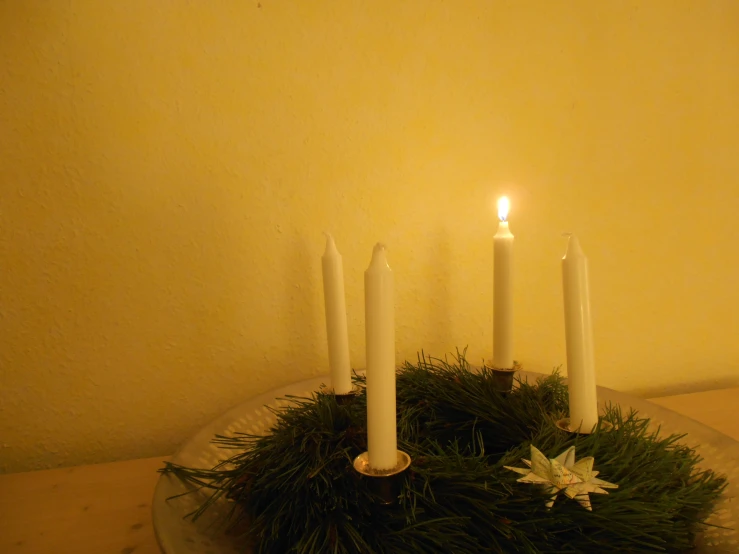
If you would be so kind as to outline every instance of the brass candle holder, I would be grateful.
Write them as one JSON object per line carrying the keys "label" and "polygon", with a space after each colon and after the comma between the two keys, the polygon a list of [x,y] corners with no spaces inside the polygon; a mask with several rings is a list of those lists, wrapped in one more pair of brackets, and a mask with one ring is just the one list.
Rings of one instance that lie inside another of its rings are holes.
{"label": "brass candle holder", "polygon": [[353,468],[362,478],[366,478],[370,490],[380,504],[387,506],[394,505],[397,501],[403,486],[404,475],[410,466],[412,460],[409,454],[399,450],[397,452],[397,463],[394,468],[386,470],[375,469],[370,466],[368,452],[365,452],[356,457],[353,463]]}
{"label": "brass candle holder", "polygon": [[504,393],[509,393],[512,389],[514,376],[518,369],[517,367],[508,369],[498,368],[492,368],[492,381],[494,390]]}
{"label": "brass candle holder", "polygon": [[352,390],[346,393],[336,394],[334,391],[333,387],[322,386],[320,391],[324,394],[329,395],[334,395],[335,398],[338,405],[345,405],[349,404],[354,401],[359,394],[361,389],[358,385],[353,385]]}
{"label": "brass candle holder", "polygon": [[556,421],[555,425],[561,430],[572,435],[580,434],[585,435],[593,434],[596,430],[596,429],[602,432],[610,432],[615,428],[613,424],[601,417],[599,420],[599,424],[588,431],[583,430],[581,427],[575,428],[572,426],[570,418],[563,418]]}

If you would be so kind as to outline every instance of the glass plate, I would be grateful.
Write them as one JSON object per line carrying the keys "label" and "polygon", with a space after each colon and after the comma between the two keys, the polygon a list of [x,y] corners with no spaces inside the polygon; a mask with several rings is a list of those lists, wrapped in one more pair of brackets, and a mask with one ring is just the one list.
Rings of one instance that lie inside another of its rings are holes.
{"label": "glass plate", "polygon": [[[739,552],[739,510],[734,500],[739,484],[739,442],[691,419],[639,398],[598,386],[599,404],[613,403],[639,410],[641,417],[649,417],[653,428],[661,427],[661,434],[687,433],[682,442],[694,447],[704,459],[702,466],[728,476],[729,486],[709,522],[729,529],[708,527],[699,539],[699,544],[695,552],[715,554]],[[169,475],[162,475],[156,487],[152,506],[154,529],[164,554],[244,554],[243,549],[231,538],[217,531],[213,523],[231,507],[225,500],[216,504],[196,523],[182,517],[196,509],[207,496],[198,492],[168,501],[169,497],[191,490],[188,485]],[[288,395],[308,397],[328,380],[327,375],[288,385],[253,398],[232,409],[203,428],[181,446],[172,458],[172,462],[191,467],[210,468],[234,452],[215,447],[210,440],[217,434],[230,434],[236,432],[263,434],[275,423],[275,417],[266,407],[279,408],[289,404],[283,398]],[[543,375],[520,371],[519,376],[532,380]]]}

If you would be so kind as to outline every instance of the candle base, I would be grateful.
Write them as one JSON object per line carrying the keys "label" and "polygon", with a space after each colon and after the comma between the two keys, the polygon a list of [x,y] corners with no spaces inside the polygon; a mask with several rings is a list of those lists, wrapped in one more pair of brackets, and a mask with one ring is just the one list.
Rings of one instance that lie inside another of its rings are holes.
{"label": "candle base", "polygon": [[399,450],[397,452],[397,463],[394,468],[387,470],[381,470],[373,469],[369,464],[369,459],[368,452],[365,452],[356,457],[353,463],[354,470],[362,477],[368,479],[367,483],[370,491],[376,498],[378,503],[382,505],[388,506],[396,504],[402,488],[404,475],[408,469],[411,463],[411,456],[404,452]]}
{"label": "candle base", "polygon": [[334,395],[337,404],[342,405],[346,405],[352,403],[356,399],[362,389],[357,385],[353,385],[352,390],[346,393],[336,394],[332,387],[322,386],[320,390],[322,394],[330,395]]}
{"label": "candle base", "polygon": [[519,369],[515,367],[510,369],[492,368],[492,381],[494,390],[504,393],[508,393],[512,390],[514,375]]}
{"label": "candle base", "polygon": [[555,422],[555,425],[561,430],[572,435],[580,434],[585,435],[593,434],[597,429],[601,432],[610,432],[615,428],[612,423],[601,418],[599,418],[599,425],[589,431],[585,431],[579,428],[573,428],[571,424],[570,418],[564,418]]}

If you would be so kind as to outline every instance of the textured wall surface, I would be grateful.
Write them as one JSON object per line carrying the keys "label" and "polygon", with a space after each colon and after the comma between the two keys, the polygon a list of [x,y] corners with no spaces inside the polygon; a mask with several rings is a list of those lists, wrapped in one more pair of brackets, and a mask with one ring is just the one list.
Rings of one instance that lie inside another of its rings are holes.
{"label": "textured wall surface", "polygon": [[504,192],[512,199],[511,229],[516,234],[515,301],[516,356],[528,369],[546,371],[565,362],[560,267],[565,231],[577,232],[590,258],[598,377],[602,385],[637,392],[739,383],[739,222],[739,2],[724,0],[563,1],[229,0],[202,2],[132,0],[0,1],[0,472],[169,453],[201,424],[252,394],[327,371],[320,265],[324,229],[333,232],[344,258],[353,364],[364,366],[362,275],[376,241],[385,240],[396,276],[398,359],[413,358],[420,347],[437,355],[468,344],[472,361],[491,357],[493,200]]}

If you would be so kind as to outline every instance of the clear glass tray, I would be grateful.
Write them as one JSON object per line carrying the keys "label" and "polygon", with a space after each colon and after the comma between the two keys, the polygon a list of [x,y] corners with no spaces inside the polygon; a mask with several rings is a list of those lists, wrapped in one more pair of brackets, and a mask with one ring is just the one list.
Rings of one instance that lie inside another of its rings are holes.
{"label": "clear glass tray", "polygon": [[[694,447],[704,459],[703,466],[726,475],[730,484],[721,502],[709,522],[730,529],[708,528],[700,538],[697,553],[718,554],[739,552],[739,508],[735,499],[739,485],[739,442],[693,420],[642,399],[598,386],[599,404],[613,403],[638,410],[643,417],[649,417],[654,428],[660,427],[663,434],[687,433],[682,442]],[[213,524],[230,506],[224,501],[210,509],[209,514],[195,523],[182,517],[197,508],[206,496],[199,492],[168,501],[167,498],[188,491],[188,486],[172,476],[162,475],[158,481],[152,505],[154,529],[164,554],[244,554],[243,549],[229,537],[216,531]],[[231,454],[211,444],[211,439],[217,434],[240,432],[263,434],[274,424],[276,418],[266,407],[279,408],[288,404],[283,398],[288,395],[308,397],[329,379],[323,376],[288,385],[253,398],[229,411],[202,429],[187,441],[172,457],[172,461],[185,466],[210,468]],[[542,375],[521,371],[520,376],[533,380]]]}

